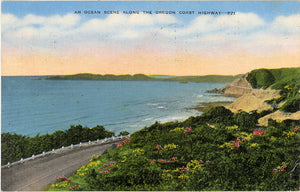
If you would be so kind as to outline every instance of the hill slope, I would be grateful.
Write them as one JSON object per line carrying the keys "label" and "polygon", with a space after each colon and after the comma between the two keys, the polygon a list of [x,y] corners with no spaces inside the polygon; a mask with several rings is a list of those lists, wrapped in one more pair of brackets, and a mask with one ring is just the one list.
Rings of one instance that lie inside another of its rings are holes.
{"label": "hill slope", "polygon": [[117,80],[138,81],[178,81],[183,83],[192,82],[231,82],[235,79],[241,76],[241,75],[230,76],[229,74],[228,76],[222,75],[217,75],[195,76],[170,76],[166,77],[161,75],[161,76],[155,75],[157,76],[148,76],[143,74],[127,75],[116,75],[108,74],[104,75],[98,74],[82,73],[78,73],[80,74],[68,75],[62,75],[50,76],[45,79],[50,80]]}
{"label": "hill slope", "polygon": [[282,97],[272,99],[267,102],[274,106],[278,106],[278,104],[284,102],[279,109],[288,112],[295,112],[300,110],[300,68],[283,68],[281,69],[261,69],[255,70],[250,72],[247,77],[247,81],[251,84],[252,87],[257,88],[262,88],[266,89],[267,88],[276,89],[280,90],[280,96]]}
{"label": "hill slope", "polygon": [[125,191],[129,190],[138,191],[188,191],[201,190],[206,191],[211,190],[215,191],[268,190],[299,190],[299,174],[300,166],[297,166],[299,135],[294,135],[298,130],[295,126],[297,122],[290,121],[279,123],[274,122],[264,129],[256,127],[257,120],[262,114],[241,112],[234,114],[223,107],[215,107],[205,112],[200,116],[190,118],[183,122],[156,123],[132,134],[130,140],[120,143],[113,149],[100,156],[92,158],[89,164],[83,166],[73,175],[66,180],[61,180],[50,186],[48,190],[65,190],[106,191]]}

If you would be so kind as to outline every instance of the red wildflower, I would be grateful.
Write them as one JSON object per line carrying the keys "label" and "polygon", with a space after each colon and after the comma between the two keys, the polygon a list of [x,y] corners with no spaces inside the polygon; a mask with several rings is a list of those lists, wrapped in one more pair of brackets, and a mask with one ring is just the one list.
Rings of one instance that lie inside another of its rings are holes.
{"label": "red wildflower", "polygon": [[172,161],[175,162],[177,162],[177,157],[172,157]]}
{"label": "red wildflower", "polygon": [[65,181],[69,180],[64,176],[60,176],[62,177],[59,177],[58,176],[57,181],[62,181],[67,180]]}
{"label": "red wildflower", "polygon": [[164,163],[166,163],[166,160],[162,159],[159,159],[159,162]]}
{"label": "red wildflower", "polygon": [[235,146],[232,148],[239,148],[240,147],[239,143],[241,142],[235,142],[233,145]]}
{"label": "red wildflower", "polygon": [[258,135],[262,135],[262,134],[266,135],[268,133],[263,129],[254,129],[253,132],[253,136]]}
{"label": "red wildflower", "polygon": [[180,168],[179,169],[180,173],[183,173],[188,171],[188,169],[184,167]]}
{"label": "red wildflower", "polygon": [[237,137],[236,141],[231,141],[233,145],[233,148],[239,148],[239,146],[240,148],[239,143],[244,142],[242,141],[244,140],[240,141],[240,137]]}
{"label": "red wildflower", "polygon": [[115,164],[114,162],[110,162],[107,164],[111,166]]}
{"label": "red wildflower", "polygon": [[183,134],[187,133],[192,132],[192,128],[190,127],[186,128],[185,128],[183,132]]}
{"label": "red wildflower", "polygon": [[154,148],[158,149],[163,150],[163,147],[160,145],[158,145]]}

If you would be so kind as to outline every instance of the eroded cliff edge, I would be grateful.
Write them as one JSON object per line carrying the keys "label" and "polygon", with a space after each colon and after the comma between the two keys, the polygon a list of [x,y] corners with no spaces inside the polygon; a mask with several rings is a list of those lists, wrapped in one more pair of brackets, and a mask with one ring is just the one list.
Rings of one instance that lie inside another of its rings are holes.
{"label": "eroded cliff edge", "polygon": [[280,94],[280,90],[270,88],[264,89],[253,88],[249,82],[247,81],[247,77],[249,73],[248,73],[243,76],[239,78],[234,81],[229,85],[219,90],[219,93],[223,94],[227,96],[233,96],[238,98],[231,104],[224,106],[229,109],[235,113],[239,111],[243,111],[250,112],[255,110],[258,112],[266,111],[267,110],[272,111],[271,113],[259,119],[258,122],[260,126],[268,126],[268,120],[271,119],[278,121],[282,121],[288,119],[296,120],[300,120],[300,106],[298,111],[294,112],[285,112],[279,109],[288,101],[284,100],[276,104],[267,101],[280,99],[281,95]]}

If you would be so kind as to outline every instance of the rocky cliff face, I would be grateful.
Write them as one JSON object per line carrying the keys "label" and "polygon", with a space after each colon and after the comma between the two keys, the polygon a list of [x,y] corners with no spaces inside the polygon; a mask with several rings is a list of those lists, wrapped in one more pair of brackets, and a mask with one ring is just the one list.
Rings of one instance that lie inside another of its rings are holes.
{"label": "rocky cliff face", "polygon": [[246,75],[242,77],[237,79],[230,84],[231,85],[226,86],[219,91],[220,93],[225,95],[228,96],[238,97],[251,92],[252,91],[252,87],[248,81],[246,80],[247,74]]}
{"label": "rocky cliff face", "polygon": [[271,99],[280,97],[279,92],[279,90],[265,89],[267,90],[261,89],[253,89],[251,85],[247,80],[246,78],[248,74],[247,74],[242,77],[237,79],[234,81],[229,85],[224,87],[225,88],[220,89],[220,93],[221,93],[228,96],[233,96],[238,97],[234,102],[227,106],[226,107],[231,110],[231,111],[236,112],[240,110],[244,111],[249,112],[253,110],[258,110],[256,111],[260,112],[264,110],[272,110],[273,108],[272,106],[265,102],[266,101]]}
{"label": "rocky cliff face", "polygon": [[[239,97],[231,104],[224,106],[229,109],[233,112],[244,111],[249,112],[255,110],[259,112],[266,110],[272,110],[275,108],[265,101],[275,98],[280,98],[280,93],[279,95],[280,90],[266,89],[253,89],[247,79],[246,80],[247,74],[245,76],[238,79],[233,82],[229,85],[222,88],[219,92],[225,95]],[[296,120],[300,119],[300,112],[292,113],[286,113],[278,110],[274,112],[259,119],[259,125],[263,126],[267,126],[268,122],[268,119],[272,119],[280,121],[287,119],[292,119]],[[280,105],[283,103],[279,104]]]}

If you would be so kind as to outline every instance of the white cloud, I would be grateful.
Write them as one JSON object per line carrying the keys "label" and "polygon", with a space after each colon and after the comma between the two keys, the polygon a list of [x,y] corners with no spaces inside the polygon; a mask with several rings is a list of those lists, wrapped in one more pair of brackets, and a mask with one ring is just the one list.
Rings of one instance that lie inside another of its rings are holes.
{"label": "white cloud", "polygon": [[295,14],[297,15],[285,16],[280,16],[275,19],[271,26],[271,28],[274,32],[275,31],[283,33],[291,33],[295,34],[296,32],[299,36],[300,30],[300,14]]}
{"label": "white cloud", "polygon": [[120,14],[116,15],[110,15],[103,19],[92,19],[82,24],[77,30],[79,32],[98,32],[109,33],[113,32],[118,33],[121,31],[134,30],[132,29],[138,30],[142,30],[145,28],[150,28],[156,25],[166,25],[174,23],[177,21],[175,17],[171,16],[149,15],[143,14],[135,15],[131,15]]}
{"label": "white cloud", "polygon": [[3,14],[2,13],[1,18],[2,25],[6,25],[17,22],[18,20],[18,18],[12,14]]}
{"label": "white cloud", "polygon": [[63,16],[56,15],[48,18],[46,21],[49,25],[57,25],[64,28],[69,27],[71,27],[79,23],[80,19],[80,16],[78,15],[72,14],[68,14]]}
{"label": "white cloud", "polygon": [[4,30],[4,32],[5,32],[10,29],[13,28],[15,28],[17,23],[19,23],[19,19],[15,16],[11,14],[2,14],[1,17],[1,22],[2,34]]}
{"label": "white cloud", "polygon": [[29,25],[33,25],[37,24],[39,25],[46,24],[47,22],[47,18],[42,16],[38,16],[31,14],[27,15],[21,20],[23,21],[21,21],[23,26]]}
{"label": "white cloud", "polygon": [[219,28],[226,29],[233,29],[246,30],[253,29],[257,27],[259,27],[265,24],[265,22],[255,14],[253,13],[243,13],[237,12],[236,15],[222,15],[216,18],[212,24],[212,25],[219,26]]}
{"label": "white cloud", "polygon": [[15,31],[10,34],[11,36],[20,37],[25,38],[23,39],[38,38],[39,34],[39,32],[36,28],[32,27],[24,27],[19,30]]}
{"label": "white cloud", "polygon": [[183,49],[194,54],[200,54],[210,52],[221,52],[229,47],[224,53],[230,51],[244,51],[256,54],[274,53],[299,51],[300,43],[299,35],[300,31],[300,15],[280,16],[268,23],[254,13],[236,13],[236,15],[222,15],[218,16],[204,15],[199,16],[188,22],[184,22],[180,21],[180,17],[177,18],[173,15],[153,15],[135,14],[129,15],[123,14],[109,15],[104,18],[96,18],[87,20],[83,20],[80,15],[71,14],[61,15],[55,15],[47,17],[29,14],[22,18],[18,18],[11,14],[2,14],[2,38],[4,45],[8,45],[13,42],[21,47],[26,47],[29,41],[31,47],[43,48],[43,46],[55,42],[62,51],[65,47],[69,48],[73,45],[87,44],[95,47],[114,46],[120,49],[130,49],[129,46],[144,45],[153,50],[162,47],[170,47],[171,50],[178,50]]}
{"label": "white cloud", "polygon": [[180,30],[176,31],[176,35],[183,36],[192,34],[197,33],[207,33],[211,32],[212,33],[218,31],[229,32],[233,32],[237,33],[244,32],[263,26],[265,23],[263,20],[256,15],[252,13],[239,13],[239,12],[235,14],[237,15],[222,15],[218,16],[204,15],[199,16],[192,21],[186,28],[178,29]]}
{"label": "white cloud", "polygon": [[19,28],[34,27],[36,28],[41,27],[53,26],[61,28],[66,28],[71,27],[79,23],[80,19],[81,18],[77,15],[73,14],[67,14],[63,16],[57,15],[52,16],[48,17],[42,16],[38,16],[31,14],[29,14],[22,18],[18,18],[15,16],[11,14],[3,14],[1,15],[2,23],[2,27],[6,28],[14,28],[11,30],[15,30]]}

